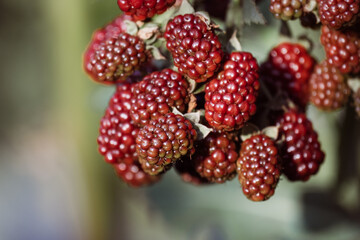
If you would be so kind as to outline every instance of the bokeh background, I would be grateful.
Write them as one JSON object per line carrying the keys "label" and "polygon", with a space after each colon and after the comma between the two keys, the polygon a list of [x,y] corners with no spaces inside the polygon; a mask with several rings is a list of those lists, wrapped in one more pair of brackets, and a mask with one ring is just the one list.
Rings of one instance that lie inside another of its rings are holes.
{"label": "bokeh background", "polygon": [[[75,240],[122,239],[126,240],[159,239],[209,239],[213,240],[232,239],[360,239],[360,160],[359,153],[360,119],[356,120],[352,107],[333,113],[324,113],[310,107],[307,113],[313,121],[327,156],[326,161],[318,174],[305,183],[291,183],[282,177],[274,196],[268,201],[254,204],[245,198],[236,179],[226,184],[207,187],[196,187],[183,183],[174,171],[170,171],[158,185],[142,189],[131,189],[118,179],[110,166],[105,163],[97,152],[96,140],[99,121],[114,89],[93,83],[82,71],[82,55],[94,29],[99,28],[120,13],[115,0],[0,0],[0,216],[0,240]],[[253,26],[245,28],[242,40],[243,49],[251,52],[261,61],[265,59],[268,52],[279,40],[279,23],[267,13],[268,1],[262,1],[260,6],[268,22],[266,26]],[[301,34],[305,34],[314,40],[314,54],[320,61],[324,55],[318,39],[319,32],[311,30],[301,30]],[[295,20],[290,25],[296,36],[300,30],[299,23]]]}

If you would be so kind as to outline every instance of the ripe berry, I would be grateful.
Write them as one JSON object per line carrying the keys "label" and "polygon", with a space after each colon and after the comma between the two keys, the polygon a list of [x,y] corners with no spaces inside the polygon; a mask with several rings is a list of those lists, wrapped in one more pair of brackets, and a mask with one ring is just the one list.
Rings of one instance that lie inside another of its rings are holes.
{"label": "ripe berry", "polygon": [[251,137],[243,142],[241,147],[239,159],[237,161],[237,165],[238,177],[241,184],[243,192],[247,198],[253,201],[263,201],[268,199],[273,195],[281,173],[278,152],[277,148],[273,140],[263,134],[259,134]]}
{"label": "ripe berry", "polygon": [[178,68],[180,73],[185,75],[197,82],[203,82],[212,77],[219,67],[223,56],[223,52],[221,48],[221,44],[218,38],[205,22],[198,16],[193,14],[177,15],[176,17],[168,22],[164,36],[166,40],[166,44],[167,48],[171,53],[174,61],[174,65]]}
{"label": "ripe berry", "polygon": [[310,177],[318,172],[320,165],[324,160],[325,154],[322,152],[317,133],[312,129],[312,124],[303,113],[298,113],[292,110],[283,115],[278,121],[278,125],[280,128],[280,133],[285,139],[284,145],[282,150],[283,170],[288,179],[292,181],[307,181]]}
{"label": "ripe berry", "polygon": [[325,61],[316,66],[313,73],[310,78],[309,90],[310,94],[310,102],[320,109],[327,110],[335,110],[340,108],[345,105],[351,92],[351,91],[346,82],[346,77],[340,73],[338,69],[330,65]]}
{"label": "ripe berry", "polygon": [[323,26],[321,33],[321,42],[324,47],[326,53],[327,61],[332,65],[338,68],[343,74],[352,73],[356,74],[360,72],[360,34],[356,32],[350,31],[343,31],[343,32],[331,29],[327,26]]}
{"label": "ripe berry", "polygon": [[228,134],[224,133],[210,133],[206,138],[199,142],[195,147],[199,150],[194,154],[193,159],[195,166],[197,172],[203,177],[207,179],[211,182],[219,183],[223,183],[234,178],[236,174],[236,162],[238,155],[236,148],[235,142],[233,142]]}
{"label": "ripe berry", "polygon": [[281,93],[285,95],[301,107],[305,107],[308,101],[308,85],[309,79],[315,65],[315,61],[303,46],[299,44],[286,42],[280,44],[271,50],[268,59],[260,68],[260,78],[264,81],[271,92],[276,93]]}
{"label": "ripe berry", "polygon": [[129,110],[130,112],[130,100],[132,97],[130,84],[124,84],[118,86],[115,93],[110,100],[104,116],[101,121],[99,132],[99,136],[97,140],[99,148],[99,152],[105,157],[105,161],[111,164],[122,162],[131,163],[137,159],[137,155],[135,145],[135,139],[139,130],[134,124],[130,117]]}
{"label": "ripe berry", "polygon": [[270,11],[273,13],[275,17],[284,20],[290,20],[298,18],[303,14],[303,9],[306,4],[307,4],[308,0],[271,0],[270,5]]}
{"label": "ripe berry", "polygon": [[318,0],[318,8],[320,19],[323,25],[326,25],[332,28],[338,29],[338,28],[346,26],[351,26],[356,20],[359,14],[360,0]]}
{"label": "ripe berry", "polygon": [[145,186],[156,183],[158,181],[159,181],[161,176],[153,176],[148,174],[143,171],[141,167],[139,162],[137,160],[132,163],[121,162],[119,163],[114,164],[113,166],[118,176],[126,183],[132,187],[140,187]]}
{"label": "ripe berry", "polygon": [[156,14],[160,14],[164,12],[176,2],[175,0],[121,0],[117,0],[117,3],[119,7],[125,14],[130,15],[132,16],[135,21],[139,21],[138,20],[142,21],[148,18],[152,17]]}
{"label": "ripe berry", "polygon": [[209,180],[200,176],[198,172],[195,169],[193,158],[185,157],[176,161],[175,165],[175,169],[176,171],[181,177],[184,182],[190,183],[196,185],[201,185],[210,184]]}
{"label": "ripe berry", "polygon": [[170,69],[164,69],[164,70],[152,73],[144,77],[142,81],[134,85],[132,89],[133,97],[131,101],[132,104],[131,109],[131,116],[135,123],[141,126],[145,125],[152,119],[156,119],[160,116],[170,112],[172,107],[176,107],[181,112],[185,112],[189,101],[188,88],[188,83],[182,76],[182,75]]}
{"label": "ripe berry", "polygon": [[233,52],[230,56],[228,61],[224,65],[223,71],[218,74],[218,77],[207,83],[205,90],[205,117],[209,124],[214,128],[221,131],[230,131],[241,128],[245,122],[249,120],[250,116],[254,115],[256,111],[255,103],[259,88],[260,87],[258,79],[258,67],[256,59],[249,53],[245,52]]}
{"label": "ripe berry", "polygon": [[146,61],[148,57],[144,42],[136,36],[133,36],[126,33],[120,33],[117,37],[111,38],[104,41],[99,44],[94,53],[89,60],[89,73],[95,81],[108,84],[125,81],[127,77],[128,77]]}
{"label": "ripe berry", "polygon": [[152,175],[156,175],[163,171],[165,166],[170,165],[183,156],[187,155],[191,155],[196,151],[193,147],[193,143],[196,138],[197,134],[190,121],[184,118],[183,116],[172,113],[168,113],[153,120],[152,120],[142,128],[140,130],[136,140],[136,149],[138,153],[140,162],[146,172]]}

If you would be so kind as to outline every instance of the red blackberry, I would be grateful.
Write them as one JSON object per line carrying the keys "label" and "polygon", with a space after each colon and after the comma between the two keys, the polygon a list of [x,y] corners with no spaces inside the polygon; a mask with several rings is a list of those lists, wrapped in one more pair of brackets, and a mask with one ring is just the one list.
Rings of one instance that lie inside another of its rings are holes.
{"label": "red blackberry", "polygon": [[113,166],[118,176],[126,183],[132,187],[140,187],[149,185],[155,183],[160,180],[160,176],[153,176],[148,174],[143,171],[138,161],[134,161],[133,163],[129,163],[123,162],[114,164]]}
{"label": "red blackberry", "polygon": [[178,160],[175,164],[175,168],[176,172],[180,175],[183,181],[189,183],[196,185],[201,185],[210,184],[209,180],[200,176],[198,172],[195,169],[195,167],[193,161],[193,157],[191,158],[186,157]]}
{"label": "red blackberry", "polygon": [[285,42],[280,44],[271,50],[267,61],[260,66],[260,78],[264,81],[271,92],[276,93],[280,92],[284,94],[298,105],[302,107],[305,107],[308,101],[308,82],[316,61],[311,57],[307,51],[302,45],[294,43]]}
{"label": "red blackberry", "polygon": [[338,68],[343,74],[349,73],[353,73],[355,74],[360,72],[360,34],[356,32],[350,31],[343,31],[343,32],[331,29],[327,26],[323,26],[321,33],[321,42],[324,47],[326,54],[328,62]]}
{"label": "red blackberry", "polygon": [[358,116],[360,117],[360,88],[355,92],[353,92],[353,98],[354,102],[355,110]]}
{"label": "red blackberry", "polygon": [[119,7],[125,14],[130,15],[132,16],[135,21],[139,20],[142,21],[148,18],[152,17],[156,14],[160,14],[164,12],[176,2],[176,0],[117,0],[117,3]]}
{"label": "red blackberry", "polygon": [[123,162],[127,164],[133,164],[137,159],[135,140],[139,130],[134,124],[130,117],[130,101],[132,97],[131,88],[131,84],[124,84],[118,86],[107,107],[105,114],[101,120],[98,140],[97,138],[99,152],[105,157],[105,161],[112,164]]}
{"label": "red blackberry", "polygon": [[103,83],[110,83],[123,82],[128,77],[146,61],[148,57],[144,42],[136,36],[133,36],[126,33],[120,33],[117,37],[108,39],[101,43],[99,45],[95,50],[94,54],[90,56],[88,71],[94,80]]}
{"label": "red blackberry", "polygon": [[144,77],[143,80],[133,86],[132,91],[133,94],[131,110],[131,116],[135,123],[141,126],[145,125],[149,120],[158,118],[160,116],[170,112],[172,107],[176,107],[181,112],[185,112],[189,101],[188,88],[188,83],[182,76],[182,75],[170,69],[164,69],[164,70],[152,73]]}
{"label": "red blackberry", "polygon": [[310,78],[309,90],[310,94],[310,102],[320,109],[327,110],[335,110],[340,108],[345,105],[351,92],[351,91],[346,82],[346,78],[342,75],[338,69],[330,65],[325,61],[316,66],[313,73]]}
{"label": "red blackberry", "polygon": [[85,53],[84,54],[84,68],[87,73],[91,75],[92,73],[92,66],[90,62],[89,63],[91,56],[95,53],[95,49],[97,49],[101,43],[108,39],[110,39],[116,37],[121,33],[126,32],[126,27],[125,20],[131,20],[131,16],[121,15],[117,17],[112,21],[112,22],[106,25],[102,28],[97,30],[94,32],[91,40]]}
{"label": "red blackberry", "polygon": [[174,61],[174,65],[178,68],[180,73],[185,75],[197,82],[203,82],[212,77],[219,67],[223,56],[223,52],[221,48],[221,44],[218,38],[205,22],[198,16],[193,14],[177,15],[176,17],[168,22],[164,36],[166,40],[166,46],[171,53]]}
{"label": "red blackberry", "polygon": [[136,149],[138,153],[140,162],[142,164],[144,171],[152,175],[156,175],[163,171],[165,166],[170,165],[183,156],[188,154],[191,155],[194,153],[193,143],[196,138],[197,134],[190,121],[184,118],[183,116],[172,113],[168,113],[153,120],[152,120],[142,128],[140,130],[136,140]]}
{"label": "red blackberry", "polygon": [[306,4],[307,4],[309,0],[271,0],[270,5],[270,10],[274,15],[277,18],[284,20],[290,20],[299,18],[303,13],[303,9]]}
{"label": "red blackberry", "polygon": [[235,52],[230,55],[229,60],[225,63],[223,71],[219,73],[217,78],[212,80],[206,85],[205,92],[205,117],[209,124],[214,128],[221,131],[230,131],[241,128],[245,122],[249,120],[250,116],[254,115],[256,111],[255,103],[259,88],[258,73],[258,66],[255,58],[250,53],[244,52]]}
{"label": "red blackberry", "polygon": [[251,137],[243,142],[241,147],[239,159],[237,161],[237,167],[238,177],[241,184],[243,192],[247,198],[253,201],[265,201],[273,195],[281,173],[277,147],[272,139],[263,134],[259,134]]}
{"label": "red blackberry", "polygon": [[317,133],[312,129],[312,124],[303,113],[298,113],[292,110],[283,115],[278,122],[280,129],[280,134],[284,135],[285,142],[282,150],[283,170],[288,179],[292,181],[307,181],[310,177],[318,172],[320,165],[324,160],[325,155],[321,149]]}
{"label": "red blackberry", "polygon": [[236,174],[236,161],[238,156],[235,143],[231,140],[229,135],[225,133],[210,133],[206,138],[199,142],[195,145],[198,150],[194,155],[193,159],[195,166],[196,171],[203,177],[207,179],[211,182],[219,183],[223,183],[234,178]]}
{"label": "red blackberry", "polygon": [[338,29],[338,28],[351,25],[356,22],[356,20],[359,14],[360,0],[318,0],[318,8],[320,19],[323,25],[326,25],[332,28]]}

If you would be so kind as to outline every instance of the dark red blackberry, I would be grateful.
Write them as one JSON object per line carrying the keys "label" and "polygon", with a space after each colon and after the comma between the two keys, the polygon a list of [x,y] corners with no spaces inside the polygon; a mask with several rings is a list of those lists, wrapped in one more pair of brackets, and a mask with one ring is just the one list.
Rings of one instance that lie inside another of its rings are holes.
{"label": "dark red blackberry", "polygon": [[118,176],[126,183],[132,187],[139,187],[146,186],[152,184],[153,184],[159,181],[161,176],[153,176],[148,174],[143,171],[138,161],[134,161],[133,163],[129,163],[123,162],[114,164],[113,166]]}
{"label": "dark red blackberry", "polygon": [[278,126],[280,127],[280,133],[285,139],[284,145],[281,154],[283,162],[283,171],[289,180],[294,181],[307,181],[310,177],[318,172],[320,166],[324,160],[325,155],[321,149],[317,134],[312,127],[312,123],[306,118],[305,114],[296,112],[292,110],[283,115],[278,122]]}
{"label": "dark red blackberry", "polygon": [[360,117],[360,88],[355,92],[353,92],[353,98],[355,110],[358,116]]}
{"label": "dark red blackberry", "polygon": [[316,66],[312,75],[311,75],[309,87],[310,97],[310,102],[320,109],[327,110],[335,110],[340,108],[345,105],[351,92],[351,91],[347,84],[345,76],[341,74],[339,70],[335,67],[330,65],[325,61]]}
{"label": "dark red blackberry", "polygon": [[107,24],[102,28],[97,30],[93,33],[92,38],[89,44],[85,53],[84,54],[84,68],[87,73],[90,74],[92,73],[92,66],[90,62],[90,60],[91,56],[95,53],[95,49],[97,49],[101,43],[107,41],[105,40],[110,39],[116,37],[121,33],[127,32],[126,31],[126,27],[125,20],[131,20],[131,16],[121,15],[117,17],[113,20],[113,21],[108,24]]}
{"label": "dark red blackberry", "polygon": [[91,55],[87,69],[94,80],[98,82],[109,84],[119,82],[123,82],[128,77],[145,62],[148,60],[148,52],[146,51],[144,42],[140,38],[124,33],[120,33],[117,37],[108,39],[98,45],[93,55]]}
{"label": "dark red blackberry", "polygon": [[318,8],[320,19],[323,25],[326,25],[332,28],[338,29],[339,28],[349,26],[356,22],[356,20],[359,14],[360,0],[318,0]]}
{"label": "dark red blackberry", "polygon": [[194,162],[196,171],[204,178],[208,179],[210,182],[219,183],[223,183],[234,178],[236,174],[236,162],[238,155],[236,148],[235,142],[233,142],[228,134],[224,133],[210,133],[206,138],[196,144],[195,145],[196,149],[199,149],[193,156],[192,158]]}
{"label": "dark red blackberry", "polygon": [[343,74],[352,73],[356,74],[360,72],[360,35],[358,32],[348,31],[339,31],[331,29],[327,26],[323,26],[321,33],[321,42],[324,47],[326,53],[327,61],[332,65],[338,68]]}
{"label": "dark red blackberry", "polygon": [[279,179],[281,171],[278,153],[278,150],[273,140],[263,134],[259,134],[251,137],[243,142],[241,147],[239,159],[237,161],[237,167],[238,177],[241,184],[243,192],[247,198],[253,201],[263,201],[268,199],[273,195]]}
{"label": "dark red blackberry", "polygon": [[184,182],[190,183],[194,185],[203,185],[210,184],[209,180],[200,176],[198,172],[195,169],[194,163],[193,161],[193,157],[189,158],[190,157],[186,157],[179,159],[175,164],[175,169],[176,171],[181,177]]}
{"label": "dark red blackberry", "polygon": [[271,50],[267,61],[260,66],[260,78],[274,95],[279,93],[283,94],[289,98],[295,103],[301,107],[304,108],[308,102],[308,82],[316,61],[311,57],[307,51],[302,45],[294,43],[285,42],[280,44]]}
{"label": "dark red blackberry", "polygon": [[127,164],[131,164],[135,161],[137,161],[137,157],[135,140],[139,130],[134,124],[130,117],[130,108],[131,104],[130,101],[132,97],[131,88],[131,84],[118,85],[114,94],[110,100],[104,116],[101,120],[98,140],[97,138],[99,152],[105,157],[105,161],[112,164],[123,162]]}
{"label": "dark red blackberry", "polygon": [[212,77],[219,67],[223,56],[223,52],[221,48],[221,44],[214,32],[209,27],[199,16],[192,14],[186,14],[184,15],[179,15],[168,22],[164,36],[166,40],[166,44],[167,48],[171,53],[174,61],[174,65],[178,68],[180,73],[185,75],[197,82],[203,82]]}
{"label": "dark red blackberry", "polygon": [[229,60],[225,63],[223,71],[219,73],[217,78],[212,80],[206,85],[205,92],[205,117],[209,124],[214,128],[221,131],[230,131],[241,128],[245,122],[249,120],[250,116],[254,115],[256,111],[255,103],[259,88],[258,73],[258,67],[256,59],[249,53],[245,52],[235,52],[230,55]]}
{"label": "dark red blackberry", "polygon": [[299,18],[303,13],[303,9],[306,4],[307,4],[309,0],[271,0],[270,3],[270,10],[274,15],[276,18],[284,20],[290,20]]}
{"label": "dark red blackberry", "polygon": [[164,12],[176,2],[176,0],[117,0],[117,3],[119,7],[125,14],[130,15],[132,16],[135,21],[139,20],[142,21],[148,18],[152,17],[156,14],[160,14]]}
{"label": "dark red blackberry", "polygon": [[172,107],[176,107],[181,112],[185,112],[190,98],[188,92],[188,83],[182,76],[182,75],[170,69],[164,69],[164,70],[152,73],[144,77],[142,81],[134,85],[132,89],[133,97],[131,101],[132,104],[131,109],[131,116],[135,123],[141,126],[145,125],[152,119],[156,119],[160,116],[172,111]]}
{"label": "dark red blackberry", "polygon": [[142,164],[144,171],[152,175],[156,175],[163,171],[165,166],[170,165],[183,156],[188,155],[192,155],[195,151],[193,143],[196,138],[197,134],[190,121],[184,118],[183,116],[172,113],[168,113],[153,120],[152,120],[142,128],[140,130],[136,140],[136,149],[138,153],[140,162]]}

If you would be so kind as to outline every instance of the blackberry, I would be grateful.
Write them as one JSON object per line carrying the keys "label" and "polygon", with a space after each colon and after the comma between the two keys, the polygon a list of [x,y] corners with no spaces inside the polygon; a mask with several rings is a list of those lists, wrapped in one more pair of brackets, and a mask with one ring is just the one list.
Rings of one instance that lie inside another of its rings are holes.
{"label": "blackberry", "polygon": [[176,2],[176,0],[122,0],[117,0],[117,3],[119,7],[125,14],[130,15],[131,15],[135,22],[139,20],[142,21],[148,18],[150,18],[157,14],[160,14],[164,12]]}
{"label": "blackberry", "polygon": [[291,110],[285,113],[278,121],[278,125],[280,128],[280,133],[285,139],[284,145],[281,154],[283,162],[283,171],[289,180],[294,181],[307,181],[310,177],[318,172],[320,165],[324,162],[325,155],[321,148],[317,134],[314,130],[310,121],[306,118],[305,114]]}
{"label": "blackberry", "polygon": [[127,164],[131,164],[138,159],[136,148],[135,140],[139,130],[134,124],[130,117],[130,101],[132,97],[131,88],[131,84],[124,84],[118,86],[109,103],[105,113],[101,120],[98,140],[97,138],[99,153],[105,157],[105,161],[111,164],[122,162]]}
{"label": "blackberry", "polygon": [[310,79],[309,89],[310,95],[310,102],[320,109],[327,110],[335,110],[340,108],[345,105],[351,92],[351,91],[346,82],[346,77],[340,73],[338,69],[330,65],[325,61],[316,66],[312,75]]}
{"label": "blackberry", "polygon": [[308,2],[308,0],[271,0],[270,3],[270,10],[274,15],[276,18],[284,20],[291,20],[296,19],[302,16],[304,7]]}
{"label": "blackberry", "polygon": [[194,155],[193,159],[195,166],[196,171],[198,172],[200,176],[207,179],[211,182],[219,183],[223,183],[234,178],[236,174],[236,162],[238,155],[236,148],[235,142],[233,142],[228,134],[224,133],[210,133],[206,138],[199,142],[195,145],[198,150]]}
{"label": "blackberry", "polygon": [[183,156],[188,155],[192,155],[195,151],[193,144],[197,134],[190,121],[184,118],[183,116],[172,113],[168,113],[153,120],[152,120],[142,128],[140,130],[136,139],[136,149],[138,153],[140,162],[146,172],[152,175],[156,175],[163,171],[165,166],[170,165]]}
{"label": "blackberry", "polygon": [[257,134],[244,141],[241,147],[239,159],[237,161],[237,167],[238,177],[241,184],[243,192],[247,198],[253,201],[263,201],[268,199],[273,195],[279,179],[280,178],[281,170],[278,153],[278,150],[273,140],[262,134]]}
{"label": "blackberry", "polygon": [[148,60],[148,52],[146,51],[144,42],[139,38],[125,33],[121,33],[116,37],[108,39],[101,43],[99,45],[95,50],[94,54],[90,56],[89,67],[90,74],[95,81],[108,84],[119,82],[122,82],[144,63]]}
{"label": "blackberry", "polygon": [[266,62],[261,65],[260,70],[260,78],[266,85],[273,94],[281,93],[291,99],[294,103],[303,108],[305,107],[308,102],[308,82],[316,61],[311,57],[307,51],[302,45],[295,43],[284,42],[272,49]]}
{"label": "blackberry", "polygon": [[324,47],[326,54],[327,60],[329,64],[333,65],[339,69],[343,74],[351,73],[355,74],[360,72],[360,35],[358,32],[350,31],[339,31],[331,29],[327,26],[323,26],[321,30],[321,42]]}
{"label": "blackberry", "polygon": [[131,101],[132,104],[131,109],[131,116],[135,123],[142,126],[149,122],[152,119],[156,119],[160,116],[170,112],[172,107],[176,107],[181,112],[185,112],[190,98],[188,92],[189,85],[187,81],[182,76],[182,75],[170,69],[165,69],[161,71],[154,72],[144,77],[142,81],[134,85],[132,89],[133,97]]}
{"label": "blackberry", "polygon": [[221,48],[221,44],[214,32],[209,27],[199,16],[192,14],[186,14],[184,15],[178,15],[167,23],[166,30],[164,34],[167,48],[171,53],[173,58],[174,64],[179,70],[179,72],[198,82],[203,82],[212,77],[219,67],[223,56],[223,52]]}
{"label": "blackberry", "polygon": [[214,128],[221,131],[230,131],[241,128],[245,122],[249,120],[250,116],[254,115],[256,111],[255,101],[260,87],[258,79],[258,67],[256,59],[249,53],[245,52],[235,52],[230,55],[229,59],[224,65],[224,70],[218,74],[217,78],[214,79],[207,83],[205,90],[205,117],[209,124]]}
{"label": "blackberry", "polygon": [[84,59],[83,63],[84,65],[84,69],[90,76],[92,73],[92,66],[90,62],[91,57],[102,42],[104,42],[108,39],[110,39],[116,37],[121,33],[127,32],[126,31],[126,27],[125,20],[131,20],[131,16],[121,15],[117,17],[113,20],[113,21],[108,24],[107,23],[104,27],[97,30],[93,33],[92,38],[84,54]]}
{"label": "blackberry", "polygon": [[360,0],[318,0],[318,9],[321,22],[324,25],[326,25],[332,28],[338,29],[342,27],[350,26],[355,23],[359,14]]}
{"label": "blackberry", "polygon": [[200,175],[195,169],[193,158],[186,157],[178,160],[175,164],[175,169],[176,171],[181,177],[184,182],[190,183],[194,185],[205,185],[210,184],[209,180],[200,176]]}
{"label": "blackberry", "polygon": [[141,167],[138,161],[134,161],[133,163],[128,163],[124,162],[113,164],[113,166],[117,174],[120,178],[121,179],[130,186],[133,187],[139,187],[146,186],[152,184],[153,184],[159,181],[161,176],[152,176],[144,172]]}

